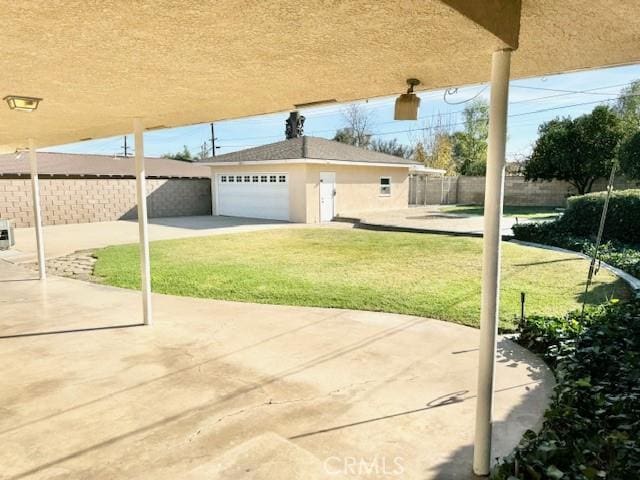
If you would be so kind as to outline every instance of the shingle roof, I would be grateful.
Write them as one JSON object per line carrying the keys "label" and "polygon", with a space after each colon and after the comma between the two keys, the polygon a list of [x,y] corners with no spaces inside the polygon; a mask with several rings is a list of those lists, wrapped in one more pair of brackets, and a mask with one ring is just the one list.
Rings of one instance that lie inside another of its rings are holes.
{"label": "shingle roof", "polygon": [[[135,177],[135,161],[133,157],[118,157],[103,155],[38,152],[38,171],[40,175],[65,176],[102,176]],[[150,177],[163,178],[173,177],[184,178],[197,178],[210,177],[210,169],[201,165],[180,161],[162,158],[145,158],[146,175]],[[28,175],[30,171],[28,153],[24,152],[18,160],[16,154],[10,154],[0,155],[0,176]]]}
{"label": "shingle roof", "polygon": [[207,160],[207,162],[218,163],[228,162],[233,163],[239,162],[300,159],[310,159],[344,161],[359,163],[386,163],[416,165],[416,162],[399,157],[362,148],[323,138],[307,136],[303,136],[274,143],[216,156]]}

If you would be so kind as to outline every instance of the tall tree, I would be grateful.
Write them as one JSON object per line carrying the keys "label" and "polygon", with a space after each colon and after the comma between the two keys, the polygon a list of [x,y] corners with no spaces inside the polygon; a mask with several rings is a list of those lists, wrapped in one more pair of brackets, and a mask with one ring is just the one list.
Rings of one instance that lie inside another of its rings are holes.
{"label": "tall tree", "polygon": [[627,87],[622,90],[614,110],[620,115],[623,130],[626,137],[633,135],[636,132],[640,131],[640,80],[636,80]]}
{"label": "tall tree", "polygon": [[640,130],[634,134],[628,137],[620,147],[619,158],[620,168],[621,172],[628,178],[636,180],[640,180]]}
{"label": "tall tree", "polygon": [[342,115],[346,125],[344,128],[339,129],[334,137],[334,140],[344,143],[360,147],[368,147],[371,141],[372,136],[371,132],[373,125],[372,115],[361,106],[357,104],[351,104],[342,111]]}
{"label": "tall tree", "polygon": [[399,143],[397,139],[395,138],[391,140],[387,140],[375,139],[371,140],[369,147],[371,150],[376,151],[387,154],[404,158],[410,158],[413,153],[413,149],[406,145]]}
{"label": "tall tree", "polygon": [[573,119],[569,118],[558,118],[542,124],[539,128],[539,135],[530,157],[525,166],[524,174],[526,180],[550,180],[555,179],[567,181],[581,194],[590,192],[595,180],[608,175],[616,157],[619,143],[623,136],[622,126],[619,117],[610,107],[598,106],[592,112]]}
{"label": "tall tree", "polygon": [[466,106],[463,112],[464,122],[464,127],[462,131],[455,132],[452,137],[453,143],[453,157],[456,164],[458,173],[462,175],[484,175],[486,171],[489,108],[487,103],[481,100],[474,100]]}
{"label": "tall tree", "polygon": [[451,113],[444,114],[439,113],[430,117],[423,122],[423,126],[420,130],[420,134],[411,138],[413,145],[414,154],[413,156],[414,160],[427,166],[433,168],[442,169],[446,171],[446,175],[456,175],[456,165],[453,158],[453,142],[452,138],[453,124],[453,118]]}
{"label": "tall tree", "polygon": [[190,161],[188,162],[196,161],[196,157],[195,159],[186,145],[184,145],[182,151],[174,153],[167,153],[163,155],[163,158],[167,158],[176,160],[185,161]]}

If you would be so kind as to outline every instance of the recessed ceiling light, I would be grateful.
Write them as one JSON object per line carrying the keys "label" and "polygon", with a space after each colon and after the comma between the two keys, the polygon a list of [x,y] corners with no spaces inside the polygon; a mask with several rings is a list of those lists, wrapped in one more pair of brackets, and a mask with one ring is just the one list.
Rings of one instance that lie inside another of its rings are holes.
{"label": "recessed ceiling light", "polygon": [[36,110],[42,98],[21,96],[9,95],[3,98],[7,103],[11,110],[15,110],[29,112]]}

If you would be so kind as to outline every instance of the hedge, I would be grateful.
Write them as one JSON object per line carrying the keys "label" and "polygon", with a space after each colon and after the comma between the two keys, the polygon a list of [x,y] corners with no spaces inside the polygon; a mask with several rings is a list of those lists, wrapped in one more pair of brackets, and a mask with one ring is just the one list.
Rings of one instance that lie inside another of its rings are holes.
{"label": "hedge", "polygon": [[[640,189],[631,189],[627,190],[614,191],[611,196],[603,234],[603,240],[614,240],[625,243],[633,244],[640,243]],[[606,196],[606,191],[568,198],[568,208],[558,222],[561,229],[570,234],[590,238],[597,234],[604,203]]]}

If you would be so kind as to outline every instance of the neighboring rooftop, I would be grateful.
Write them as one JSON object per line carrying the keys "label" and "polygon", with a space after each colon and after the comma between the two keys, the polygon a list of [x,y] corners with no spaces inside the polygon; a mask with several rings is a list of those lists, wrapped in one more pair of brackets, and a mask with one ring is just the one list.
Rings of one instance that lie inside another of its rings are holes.
{"label": "neighboring rooftop", "polygon": [[370,150],[323,138],[308,136],[303,136],[295,138],[221,155],[209,159],[207,163],[228,163],[270,161],[303,159],[335,161],[361,163],[418,165],[418,163],[404,158]]}
{"label": "neighboring rooftop", "polygon": [[[118,177],[125,178],[135,178],[135,162],[134,157],[117,157],[105,155],[59,153],[47,152],[38,152],[38,173],[42,176]],[[197,164],[164,158],[145,158],[146,177],[161,178],[210,178],[210,169]],[[28,151],[19,156],[15,154],[0,155],[0,177],[29,175],[30,171]]]}

